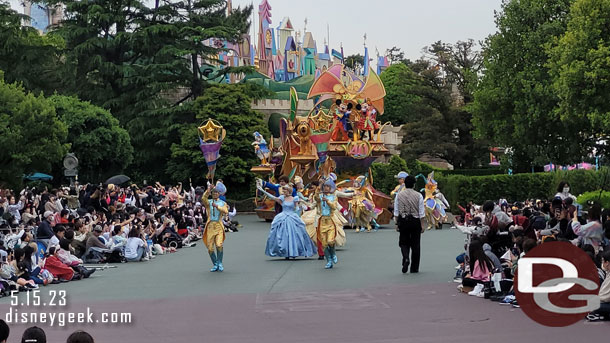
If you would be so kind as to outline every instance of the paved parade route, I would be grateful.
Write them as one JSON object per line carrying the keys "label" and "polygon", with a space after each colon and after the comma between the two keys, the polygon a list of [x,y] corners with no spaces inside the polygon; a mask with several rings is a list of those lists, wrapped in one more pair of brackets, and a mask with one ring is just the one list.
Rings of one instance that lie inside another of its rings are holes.
{"label": "paved parade route", "polygon": [[[128,325],[69,325],[65,328],[51,328],[40,324],[47,332],[50,342],[63,342],[69,333],[77,329],[89,331],[100,343],[125,342],[145,343],[166,341],[179,342],[307,342],[323,340],[337,342],[516,342],[545,341],[551,333],[555,342],[570,342],[586,336],[588,340],[607,340],[610,325],[603,323],[580,323],[568,328],[556,329],[546,328],[532,322],[518,309],[457,293],[454,282],[449,282],[453,275],[454,257],[463,245],[463,235],[455,230],[427,231],[422,238],[422,258],[421,271],[418,275],[400,274],[400,253],[393,225],[374,233],[348,233],[347,245],[338,251],[339,263],[333,270],[324,270],[324,261],[271,259],[263,254],[269,224],[250,216],[240,216],[244,228],[237,233],[229,233],[225,245],[225,273],[209,273],[210,263],[202,243],[168,256],[160,256],[150,262],[121,264],[118,268],[97,272],[92,279],[41,288],[43,295],[50,290],[66,289],[68,306],[64,308],[48,307],[43,311],[85,311],[88,306],[94,313],[111,312],[131,312],[133,323]],[[12,324],[11,342],[15,341],[27,326]],[[5,313],[9,308],[9,298],[0,299],[0,308]],[[15,307],[20,311],[30,311],[34,308]]]}

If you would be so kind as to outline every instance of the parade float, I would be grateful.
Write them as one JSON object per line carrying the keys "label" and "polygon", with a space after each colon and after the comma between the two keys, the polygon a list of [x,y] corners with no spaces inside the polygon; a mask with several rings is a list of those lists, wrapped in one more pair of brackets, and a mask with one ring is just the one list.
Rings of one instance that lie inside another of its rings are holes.
{"label": "parade float", "polygon": [[[370,166],[375,160],[389,152],[383,143],[381,137],[384,127],[390,123],[381,124],[377,117],[383,115],[385,91],[382,81],[372,68],[363,79],[340,64],[336,64],[321,74],[312,85],[307,95],[308,99],[314,99],[314,105],[305,116],[298,116],[298,95],[295,89],[290,90],[290,113],[280,118],[280,131],[279,144],[274,145],[274,138],[270,136],[269,143],[258,133],[254,133],[255,140],[252,144],[261,163],[250,170],[269,182],[276,182],[281,175],[288,176],[292,181],[296,175],[306,184],[336,175],[338,188],[354,195],[349,199],[341,199],[341,205],[345,209],[344,214],[352,226],[361,226],[366,217],[360,214],[364,212],[373,213],[378,224],[389,224],[392,214],[387,210],[391,201],[390,197],[374,189]],[[256,194],[256,213],[261,219],[270,220],[275,216],[274,202]]]}

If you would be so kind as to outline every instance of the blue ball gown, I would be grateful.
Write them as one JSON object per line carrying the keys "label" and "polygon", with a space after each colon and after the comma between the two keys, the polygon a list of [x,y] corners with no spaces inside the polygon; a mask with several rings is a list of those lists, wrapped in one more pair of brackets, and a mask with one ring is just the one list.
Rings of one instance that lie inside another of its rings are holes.
{"label": "blue ball gown", "polygon": [[295,199],[290,201],[286,201],[283,195],[278,198],[282,200],[282,212],[276,215],[272,223],[265,250],[265,254],[271,257],[285,257],[285,258],[302,256],[306,257],[310,257],[317,254],[316,245],[311,239],[306,230],[305,224],[297,213]]}

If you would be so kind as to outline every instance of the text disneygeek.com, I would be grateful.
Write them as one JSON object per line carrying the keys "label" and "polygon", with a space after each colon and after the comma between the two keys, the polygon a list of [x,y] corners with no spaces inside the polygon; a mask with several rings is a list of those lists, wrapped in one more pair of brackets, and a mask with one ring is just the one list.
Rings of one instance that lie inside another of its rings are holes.
{"label": "text disneygeek.com", "polygon": [[[24,294],[15,292],[11,292],[11,306],[4,316],[4,320],[10,324],[27,324],[55,326],[62,327],[72,324],[128,324],[132,323],[132,314],[125,312],[106,312],[96,313],[88,306],[83,312],[61,312],[61,308],[67,306],[66,296],[66,292],[62,290],[57,291],[53,290],[49,291],[47,296],[41,297],[38,289]],[[28,307],[35,307],[35,311],[30,310]],[[39,310],[49,308],[48,312]]]}

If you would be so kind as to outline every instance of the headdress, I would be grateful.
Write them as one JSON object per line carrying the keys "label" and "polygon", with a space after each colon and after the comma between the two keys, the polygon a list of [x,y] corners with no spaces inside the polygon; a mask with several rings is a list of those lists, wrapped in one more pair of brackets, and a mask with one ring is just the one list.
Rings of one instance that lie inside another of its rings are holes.
{"label": "headdress", "polygon": [[336,190],[336,186],[334,181],[330,178],[329,179],[325,181],[323,185],[325,186],[329,186],[331,190],[331,192],[334,192]]}

